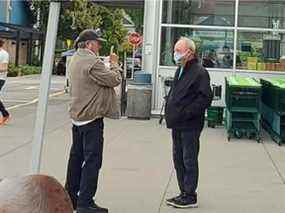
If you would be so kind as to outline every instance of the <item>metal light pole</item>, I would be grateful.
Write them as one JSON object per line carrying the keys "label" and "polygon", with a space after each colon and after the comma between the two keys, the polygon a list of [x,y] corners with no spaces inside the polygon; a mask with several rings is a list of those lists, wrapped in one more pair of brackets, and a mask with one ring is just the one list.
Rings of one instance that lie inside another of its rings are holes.
{"label": "metal light pole", "polygon": [[54,53],[56,41],[58,25],[59,16],[60,12],[60,2],[50,2],[48,23],[46,39],[43,62],[40,87],[39,100],[37,109],[37,113],[33,140],[31,166],[31,172],[35,174],[40,173],[40,166],[41,162],[42,150],[44,139],[44,133],[45,129],[48,100],[50,85],[51,78],[54,58]]}

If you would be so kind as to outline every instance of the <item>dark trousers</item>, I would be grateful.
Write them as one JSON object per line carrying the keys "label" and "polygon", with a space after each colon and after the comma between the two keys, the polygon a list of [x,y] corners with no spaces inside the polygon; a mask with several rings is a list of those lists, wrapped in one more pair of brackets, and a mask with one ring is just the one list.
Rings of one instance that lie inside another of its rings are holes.
{"label": "dark trousers", "polygon": [[67,172],[67,178],[65,187],[69,194],[73,202],[74,208],[76,208],[76,206],[85,207],[91,206],[93,203],[93,198],[96,194],[98,181],[99,171],[102,165],[103,145],[103,131],[104,127],[103,118],[102,118],[82,126],[77,126],[73,125],[72,130],[73,142],[70,153]]}
{"label": "dark trousers", "polygon": [[197,130],[176,130],[172,129],[173,147],[173,157],[174,165],[176,172],[178,184],[180,189],[181,193],[185,193],[191,196],[196,196],[196,190],[198,185],[199,171],[198,158],[200,143],[199,139],[201,131]]}
{"label": "dark trousers", "polygon": [[[0,112],[1,112],[3,117],[5,117],[9,116],[9,114],[2,102],[0,99]],[[1,79],[0,80],[0,92],[5,83],[5,80]]]}

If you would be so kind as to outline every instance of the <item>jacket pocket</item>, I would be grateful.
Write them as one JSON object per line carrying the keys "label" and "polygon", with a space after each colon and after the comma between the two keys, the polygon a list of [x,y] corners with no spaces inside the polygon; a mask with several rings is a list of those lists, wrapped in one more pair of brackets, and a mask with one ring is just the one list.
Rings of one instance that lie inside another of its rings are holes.
{"label": "jacket pocket", "polygon": [[182,121],[183,119],[182,107],[178,106],[177,105],[177,104],[172,103],[168,103],[168,104],[165,111],[165,117],[167,125],[170,128],[174,126],[178,123]]}

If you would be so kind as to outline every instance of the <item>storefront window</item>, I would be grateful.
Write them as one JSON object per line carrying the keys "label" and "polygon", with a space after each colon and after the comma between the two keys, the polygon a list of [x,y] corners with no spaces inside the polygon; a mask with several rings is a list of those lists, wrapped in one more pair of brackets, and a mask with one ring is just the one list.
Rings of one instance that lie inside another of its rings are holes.
{"label": "storefront window", "polygon": [[[204,66],[210,68],[221,68],[245,70],[276,71],[285,71],[285,0],[239,0],[238,12],[238,22],[236,26],[234,22],[236,0],[163,0],[161,35],[161,46],[160,65],[165,66],[174,66],[173,59],[173,48],[176,41],[182,36],[191,37],[197,45],[197,52]],[[236,54],[234,54],[234,28],[237,27],[237,46]],[[234,55],[236,55],[236,65],[234,68]],[[219,26],[215,30],[212,26]]]}
{"label": "storefront window", "polygon": [[239,19],[238,23],[239,27],[248,27],[269,28],[274,28],[285,29],[285,0],[260,0],[256,1],[240,0],[239,3]]}
{"label": "storefront window", "polygon": [[272,71],[285,71],[285,38],[284,34],[279,33],[275,32],[238,32],[238,45],[237,58],[239,58],[240,63],[237,63],[237,69],[249,70]]}
{"label": "storefront window", "polygon": [[192,25],[225,26],[234,26],[234,22],[235,0],[172,0],[174,1],[168,0],[163,0],[163,6],[162,23],[173,24],[187,24]]}
{"label": "storefront window", "polygon": [[167,66],[174,66],[173,57],[173,50],[175,42],[182,36],[188,37],[192,39],[196,43],[197,49],[197,53],[202,62],[205,67],[212,68],[233,68],[233,34],[234,34],[232,30],[210,30],[198,29],[180,28],[162,27],[161,42],[161,48],[160,65]]}

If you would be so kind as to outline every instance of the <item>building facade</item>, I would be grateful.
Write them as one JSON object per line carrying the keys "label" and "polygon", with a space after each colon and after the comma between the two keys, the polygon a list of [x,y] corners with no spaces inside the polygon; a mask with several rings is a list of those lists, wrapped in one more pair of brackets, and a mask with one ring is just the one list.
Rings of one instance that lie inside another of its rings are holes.
{"label": "building facade", "polygon": [[0,22],[8,23],[12,24],[21,25],[26,27],[30,26],[30,12],[28,6],[24,1],[6,0],[4,1],[0,1]]}
{"label": "building facade", "polygon": [[[153,96],[153,109],[160,110],[164,95],[164,79],[174,75],[176,67],[173,61],[173,49],[175,42],[182,36],[186,36],[194,40],[197,46],[198,54],[202,64],[208,69],[213,84],[218,84],[224,86],[224,80],[226,76],[236,75],[249,76],[258,78],[267,77],[285,77],[285,0],[157,0],[155,1],[145,1],[144,45],[143,52],[143,67],[145,71],[152,73],[154,89]],[[225,100],[221,100],[219,104],[223,105]]]}
{"label": "building facade", "polygon": [[[4,1],[0,1],[0,38],[4,39],[6,40],[5,45],[5,49],[10,53],[10,59],[11,63],[19,64],[23,64],[30,63],[31,60],[29,56],[31,53],[31,42],[29,41],[29,37],[33,37],[29,33],[33,32],[32,27],[31,12],[29,6],[26,1],[12,0],[6,0]],[[19,39],[17,39],[17,32],[20,32]]]}

